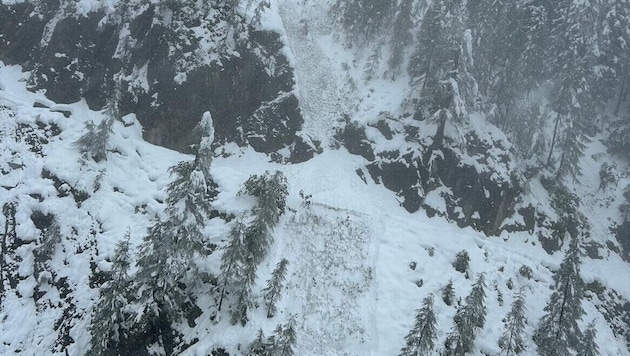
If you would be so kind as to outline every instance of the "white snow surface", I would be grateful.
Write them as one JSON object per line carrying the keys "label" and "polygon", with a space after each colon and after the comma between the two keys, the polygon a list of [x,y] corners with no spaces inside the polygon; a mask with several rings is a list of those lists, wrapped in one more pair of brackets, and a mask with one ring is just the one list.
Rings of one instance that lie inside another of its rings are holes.
{"label": "white snow surface", "polygon": [[[216,320],[210,321],[213,297],[200,286],[198,304],[203,312],[192,329],[185,326],[185,340],[199,339],[182,355],[206,355],[219,346],[236,355],[242,353],[260,328],[269,336],[277,324],[285,322],[290,315],[297,315],[297,336],[296,355],[398,355],[424,296],[434,293],[440,346],[451,329],[456,308],[442,303],[439,290],[453,279],[457,299],[466,297],[478,273],[485,273],[488,314],[485,328],[479,333],[473,355],[497,355],[500,351],[497,342],[503,330],[502,318],[508,313],[513,296],[523,288],[528,312],[526,355],[536,355],[531,336],[551,292],[552,272],[562,261],[562,253],[547,255],[535,237],[525,232],[488,237],[469,228],[462,229],[441,218],[429,218],[421,211],[410,215],[391,192],[369,179],[365,183],[355,171],[364,167],[367,161],[342,149],[325,149],[323,153],[302,164],[279,165],[260,153],[230,145],[223,148],[233,155],[214,158],[212,174],[221,191],[214,207],[225,212],[237,213],[247,209],[249,202],[236,195],[249,175],[281,170],[289,180],[288,210],[274,231],[274,246],[259,268],[254,294],[258,305],[264,305],[260,292],[278,260],[285,257],[289,262],[287,278],[276,316],[267,320],[263,306],[250,311],[250,322],[244,327],[231,325],[226,311],[222,311]],[[90,337],[87,327],[98,290],[89,287],[90,259],[105,270],[115,245],[129,228],[133,245],[138,246],[153,215],[162,213],[169,166],[191,157],[143,142],[141,127],[132,114],[124,119],[133,125],[115,124],[107,162],[82,161],[73,143],[83,134],[85,121],[102,121],[102,113],[89,110],[83,101],[58,108],[41,94],[28,92],[20,67],[0,65],[0,125],[0,169],[10,163],[24,166],[0,177],[0,205],[15,199],[18,203],[18,234],[25,240],[37,240],[40,234],[29,218],[33,211],[54,212],[62,223],[63,241],[52,259],[59,277],[68,277],[78,317],[69,334],[75,341],[68,349],[71,355],[82,355],[88,348]],[[361,81],[361,65],[352,65],[353,53],[332,40],[333,29],[326,15],[327,3],[310,0],[276,0],[266,16],[267,25],[282,33],[295,70],[297,90],[305,121],[303,136],[323,142],[326,148],[340,117],[346,113],[360,121],[375,117],[380,111],[399,111],[405,80],[375,79],[353,91],[350,81]],[[8,292],[0,317],[0,354],[43,355],[64,353],[55,348],[55,322],[63,312],[53,306],[62,298],[54,288],[29,278],[19,283],[20,296]],[[621,220],[618,212],[605,201],[621,199],[621,188],[599,191],[598,170],[605,147],[594,139],[583,161],[585,176],[576,186],[588,217],[592,217],[592,240],[602,243],[613,239],[608,229],[611,222]],[[630,266],[613,253],[599,260],[585,259],[581,272],[587,281],[596,280],[630,298]],[[58,125],[62,133],[43,146],[42,157],[28,150],[25,141],[9,139],[19,123],[34,125],[36,121]],[[617,339],[592,300],[585,300],[584,325],[595,319],[601,355],[630,355],[623,340]],[[78,207],[71,195],[59,198],[51,180],[40,177],[45,168],[75,188],[89,192],[91,196]],[[229,227],[219,218],[210,221],[206,229],[208,239],[223,246]],[[470,280],[451,266],[456,254],[465,248],[471,257]],[[538,209],[549,211],[545,190],[534,185],[531,200]],[[218,273],[218,252],[206,260],[197,260],[201,270]],[[517,272],[524,264],[533,270],[533,279],[526,279]],[[37,285],[48,293],[36,303],[31,296]],[[25,259],[20,275],[27,276],[33,261]],[[17,253],[32,259],[28,244]],[[72,111],[68,119],[54,109]],[[50,108],[33,108],[35,102],[45,103]],[[304,202],[299,192],[313,196]],[[491,124],[476,131],[493,131]],[[45,198],[43,203],[34,197],[35,192]],[[619,168],[627,166],[627,162],[618,161]],[[93,187],[98,178],[101,188]],[[626,176],[619,185],[630,181]]]}

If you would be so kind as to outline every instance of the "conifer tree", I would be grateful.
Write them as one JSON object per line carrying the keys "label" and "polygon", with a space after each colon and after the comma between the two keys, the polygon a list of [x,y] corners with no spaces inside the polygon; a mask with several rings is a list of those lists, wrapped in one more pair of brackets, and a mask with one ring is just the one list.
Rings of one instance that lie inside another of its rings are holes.
{"label": "conifer tree", "polygon": [[450,356],[453,355],[462,355],[473,350],[475,337],[478,330],[484,328],[487,311],[485,304],[485,289],[486,287],[483,274],[481,274],[475,283],[470,293],[465,299],[464,304],[458,308],[457,312],[454,318],[454,326],[451,332],[447,337],[445,344],[445,354]]}
{"label": "conifer tree", "polygon": [[449,280],[449,283],[442,288],[442,298],[445,304],[449,306],[452,306],[454,301],[455,296],[453,282],[452,280]]}
{"label": "conifer tree", "polygon": [[391,43],[391,55],[388,63],[389,67],[392,72],[392,79],[394,79],[400,72],[401,67],[404,61],[405,52],[408,46],[412,44],[413,37],[410,32],[413,28],[413,0],[402,0],[394,18],[393,27],[393,31]]}
{"label": "conifer tree", "polygon": [[257,334],[256,339],[249,345],[248,349],[247,356],[268,356],[268,345],[263,333],[262,329],[260,329]]}
{"label": "conifer tree", "polygon": [[276,266],[276,267],[272,273],[272,277],[267,281],[267,286],[263,290],[264,299],[267,307],[267,318],[271,318],[275,315],[276,311],[276,302],[281,298],[282,283],[286,276],[288,261],[283,258]]}
{"label": "conifer tree", "polygon": [[274,334],[267,339],[268,356],[293,356],[294,352],[293,348],[297,340],[296,337],[295,327],[296,323],[296,315],[292,315],[284,325],[278,325],[274,332]]}
{"label": "conifer tree", "polygon": [[210,157],[206,156],[213,138],[211,119],[209,115],[205,115],[201,126],[206,129],[202,134],[200,145],[194,161],[183,161],[169,169],[174,178],[167,186],[166,207],[163,216],[156,218],[153,224],[149,227],[140,247],[137,263],[138,270],[134,283],[139,313],[134,320],[145,328],[158,328],[161,334],[154,336],[161,338],[164,345],[172,338],[171,324],[181,319],[186,305],[193,304],[190,292],[187,288],[187,282],[194,277],[196,270],[193,256],[198,255],[204,256],[212,252],[205,248],[204,227],[212,209],[211,202],[214,196],[212,178],[209,174]]}
{"label": "conifer tree", "polygon": [[240,282],[243,278],[243,266],[247,253],[244,241],[246,226],[244,222],[244,217],[242,214],[236,221],[230,232],[229,241],[225,247],[224,252],[221,258],[221,273],[219,277],[221,291],[218,304],[218,310],[221,310],[225,296],[228,291],[228,288]]}
{"label": "conifer tree", "polygon": [[57,217],[53,215],[49,226],[42,231],[41,242],[34,251],[35,259],[34,274],[37,279],[40,273],[46,271],[50,272],[49,263],[53,256],[57,247],[62,242],[62,235],[60,226]]}
{"label": "conifer tree", "polygon": [[286,179],[282,172],[277,171],[273,174],[267,172],[262,176],[255,175],[251,176],[245,183],[241,194],[248,194],[257,198],[256,204],[252,210],[252,214],[254,218],[253,222],[248,226],[246,233],[246,246],[254,265],[259,264],[266,254],[270,245],[273,243],[273,237],[270,232],[278,222],[281,216],[285,211],[287,191],[287,184]]}
{"label": "conifer tree", "polygon": [[592,321],[587,327],[584,333],[583,341],[581,345],[580,349],[578,353],[579,356],[597,356],[600,354],[599,347],[596,342],[597,331],[595,327],[594,321]]}
{"label": "conifer tree", "polygon": [[406,345],[402,349],[400,355],[403,356],[414,356],[425,355],[434,349],[435,344],[435,340],[437,336],[436,331],[436,324],[437,324],[435,312],[433,306],[433,295],[431,294],[424,299],[422,308],[417,310],[414,327],[405,338]]}
{"label": "conifer tree", "polygon": [[97,126],[91,121],[86,122],[85,125],[87,132],[80,137],[75,144],[85,159],[93,159],[96,163],[107,158],[107,146],[111,133],[113,133],[112,129],[114,121],[113,117],[105,117]]}
{"label": "conifer tree", "polygon": [[363,46],[376,37],[390,21],[397,2],[396,0],[337,0],[331,9],[331,13],[338,23],[340,23],[345,30],[348,43]]}
{"label": "conifer tree", "polygon": [[461,250],[456,256],[456,258],[452,265],[455,269],[457,271],[461,273],[466,273],[468,272],[470,259],[468,252],[465,250]]}
{"label": "conifer tree", "polygon": [[577,239],[573,238],[570,243],[569,248],[559,268],[554,274],[555,288],[544,310],[546,314],[542,317],[534,334],[534,340],[538,347],[538,353],[547,356],[559,356],[570,355],[575,351],[580,349],[582,334],[578,326],[578,322],[584,314],[581,302],[583,294],[583,284],[580,274],[580,263],[578,243]]}
{"label": "conifer tree", "polygon": [[13,201],[10,201],[3,204],[2,211],[4,218],[4,229],[2,237],[0,255],[0,310],[2,310],[4,306],[4,300],[7,290],[11,290],[17,276],[17,265],[12,259],[16,249],[12,246],[15,244],[17,237],[16,228],[17,224],[16,221],[17,203]]}
{"label": "conifer tree", "polygon": [[121,119],[120,115],[119,106],[122,95],[119,78],[112,94],[107,103],[104,112],[105,116],[97,126],[91,120],[85,124],[87,132],[78,139],[75,144],[85,159],[92,159],[96,162],[107,159],[107,146],[111,135],[114,122]]}
{"label": "conifer tree", "polygon": [[131,263],[130,244],[129,242],[130,236],[129,230],[124,239],[117,244],[112,263],[111,280],[102,287],[100,293],[100,298],[94,309],[92,318],[89,329],[92,336],[90,346],[89,355],[103,355],[110,351],[116,350],[118,343],[127,336],[124,334],[128,331],[130,313],[125,310],[129,304],[131,291],[130,288],[130,278],[128,274]]}
{"label": "conifer tree", "polygon": [[510,311],[504,320],[504,331],[499,340],[499,346],[506,356],[522,353],[525,349],[525,345],[523,337],[524,332],[524,328],[527,322],[525,314],[526,310],[524,296],[523,292],[521,290],[515,297]]}

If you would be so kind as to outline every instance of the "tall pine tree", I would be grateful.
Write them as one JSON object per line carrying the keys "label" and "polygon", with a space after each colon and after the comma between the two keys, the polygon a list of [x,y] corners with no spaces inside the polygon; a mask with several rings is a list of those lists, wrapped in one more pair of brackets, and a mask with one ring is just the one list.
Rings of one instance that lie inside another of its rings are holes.
{"label": "tall pine tree", "polygon": [[560,267],[554,274],[555,288],[544,310],[546,314],[542,317],[534,334],[534,340],[538,347],[538,354],[546,356],[560,356],[571,355],[581,347],[582,334],[578,326],[578,322],[584,314],[581,302],[583,294],[583,284],[580,274],[580,255],[577,238],[573,238],[570,243],[569,248]]}
{"label": "tall pine tree", "polygon": [[267,309],[267,318],[271,318],[275,315],[276,311],[276,302],[280,299],[281,295],[282,288],[282,284],[286,276],[288,262],[284,257],[276,266],[272,274],[271,278],[267,281],[267,285],[263,290],[263,294],[265,302]]}
{"label": "tall pine tree", "polygon": [[464,304],[458,309],[454,318],[454,326],[452,331],[448,336],[445,343],[445,355],[452,356],[459,356],[472,351],[474,347],[474,341],[478,330],[483,328],[485,324],[487,309],[485,303],[485,279],[482,273],[475,283],[470,293],[465,299]]}
{"label": "tall pine tree", "polygon": [[124,239],[117,244],[112,263],[111,280],[106,283],[100,290],[100,298],[94,309],[89,329],[92,337],[88,354],[93,355],[115,354],[118,350],[117,346],[122,340],[128,336],[130,312],[125,308],[130,304],[131,290],[130,285],[129,269],[131,264],[130,243],[130,233],[128,231]]}
{"label": "tall pine tree", "polygon": [[437,338],[436,327],[437,324],[436,317],[433,305],[434,301],[433,295],[431,294],[424,299],[422,308],[417,311],[414,326],[405,338],[406,345],[401,350],[400,356],[414,356],[425,355],[434,349],[435,343],[435,339]]}
{"label": "tall pine tree", "polygon": [[510,311],[504,319],[504,331],[499,340],[499,347],[506,356],[522,353],[525,349],[524,330],[527,321],[525,313],[526,311],[524,295],[521,290],[515,297]]}
{"label": "tall pine tree", "polygon": [[156,337],[161,340],[163,348],[168,349],[172,338],[171,324],[181,319],[186,308],[193,303],[188,287],[196,274],[195,256],[205,256],[212,252],[206,248],[204,233],[205,224],[212,209],[211,201],[216,194],[210,171],[210,160],[208,149],[212,142],[214,133],[210,115],[205,113],[201,125],[203,130],[200,145],[194,161],[182,161],[169,169],[174,178],[167,186],[166,207],[163,216],[157,218],[149,228],[140,247],[137,263],[138,271],[133,283],[137,296],[138,314],[134,320],[145,330],[150,329],[158,330]]}

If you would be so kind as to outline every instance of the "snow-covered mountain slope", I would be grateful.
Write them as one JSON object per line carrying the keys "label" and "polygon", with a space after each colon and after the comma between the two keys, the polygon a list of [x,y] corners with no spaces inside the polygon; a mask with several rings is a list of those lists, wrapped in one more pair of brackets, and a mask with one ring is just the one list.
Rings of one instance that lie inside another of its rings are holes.
{"label": "snow-covered mountain slope", "polygon": [[[382,65],[371,79],[363,71],[371,51],[348,48],[335,38],[326,1],[272,0],[261,25],[279,33],[285,56],[294,70],[295,90],[304,124],[296,134],[321,150],[310,159],[296,165],[236,143],[214,142],[211,172],[218,194],[212,202],[213,214],[202,229],[206,244],[215,251],[207,256],[195,255],[193,280],[185,282],[197,308],[170,326],[177,334],[172,355],[245,355],[260,329],[267,337],[293,316],[295,337],[294,355],[399,355],[425,296],[434,295],[437,324],[436,355],[454,329],[454,317],[480,275],[485,276],[487,317],[474,342],[473,355],[501,355],[498,341],[504,331],[504,320],[515,297],[522,292],[527,307],[523,355],[539,354],[532,338],[555,286],[553,275],[559,269],[568,248],[566,241],[546,242],[554,223],[562,218],[555,194],[541,179],[529,179],[519,191],[508,183],[517,163],[513,157],[502,160],[510,151],[505,134],[477,113],[464,133],[455,125],[446,126],[447,136],[462,138],[451,151],[440,152],[461,160],[439,178],[445,180],[424,195],[420,173],[408,184],[423,201],[413,210],[407,204],[411,195],[400,194],[390,179],[405,177],[408,171],[425,169],[413,164],[432,163],[423,156],[438,126],[433,122],[419,122],[408,116],[409,77],[402,73],[393,80]],[[28,71],[0,62],[0,205],[4,206],[0,229],[3,237],[0,354],[43,355],[85,355],[91,347],[90,325],[102,288],[110,283],[116,244],[128,239],[132,247],[131,284],[140,267],[135,264],[140,247],[154,222],[168,219],[169,167],[197,159],[144,141],[142,125],[132,112],[113,122],[105,159],[97,162],[81,154],[76,143],[86,132],[86,122],[102,123],[108,119],[108,110],[92,111],[84,100],[62,105],[47,99],[44,93],[27,91]],[[588,145],[580,162],[584,174],[566,188],[579,199],[578,212],[588,222],[589,234],[581,243],[581,275],[586,285],[580,328],[593,322],[597,331],[596,341],[601,355],[629,355],[630,265],[621,258],[625,251],[609,229],[624,222],[618,208],[624,199],[622,188],[630,183],[627,161],[607,153],[607,147],[596,137]],[[217,311],[217,278],[222,272],[221,261],[238,215],[251,210],[256,200],[241,191],[249,177],[280,170],[287,181],[286,210],[271,232],[273,243],[257,268],[246,325],[231,323],[229,307],[235,305],[234,297],[227,296],[229,306]],[[497,201],[513,189],[519,193],[493,233],[483,229],[481,213],[471,201]],[[277,263],[284,258],[289,264],[275,316],[268,318],[263,290]],[[479,195],[457,196],[464,188],[447,184],[445,177],[464,173],[461,167],[475,167],[474,178],[480,181]],[[616,185],[600,189],[600,166],[606,162],[614,162],[620,175]],[[460,273],[453,265],[462,250],[470,256],[470,268]],[[366,146],[354,146],[346,128],[354,124]],[[443,288],[452,280],[455,300],[450,306],[443,299]],[[536,224],[528,225],[518,209],[533,208]],[[162,343],[144,345],[148,354],[167,354]],[[385,155],[394,152],[414,157],[408,160]],[[288,147],[281,148],[280,157],[289,157]],[[138,307],[133,299],[125,309]],[[407,135],[411,126],[417,133]]]}

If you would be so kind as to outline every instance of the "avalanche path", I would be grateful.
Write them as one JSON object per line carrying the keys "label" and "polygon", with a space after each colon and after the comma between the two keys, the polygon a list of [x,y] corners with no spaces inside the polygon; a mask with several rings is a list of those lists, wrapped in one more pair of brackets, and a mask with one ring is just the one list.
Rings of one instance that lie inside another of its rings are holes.
{"label": "avalanche path", "polygon": [[[279,11],[286,33],[289,48],[295,58],[294,65],[298,96],[304,120],[303,133],[306,139],[322,142],[322,147],[327,147],[329,139],[334,132],[335,127],[343,117],[345,112],[343,108],[348,107],[353,94],[344,87],[340,66],[330,59],[336,52],[334,48],[335,44],[331,36],[332,28],[326,2],[303,0],[279,0]],[[299,14],[295,12],[298,8],[302,9]],[[301,1],[305,2],[303,6],[298,6]]]}

